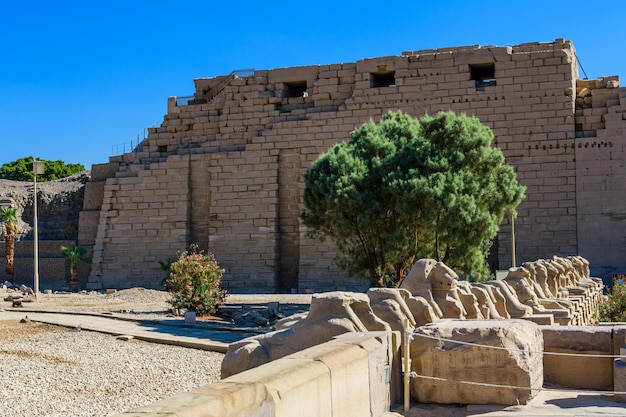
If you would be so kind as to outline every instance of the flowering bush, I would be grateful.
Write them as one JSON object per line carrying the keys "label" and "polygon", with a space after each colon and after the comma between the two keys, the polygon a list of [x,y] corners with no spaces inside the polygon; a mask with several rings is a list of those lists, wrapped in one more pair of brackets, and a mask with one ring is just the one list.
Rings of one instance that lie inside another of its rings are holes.
{"label": "flowering bush", "polygon": [[206,315],[215,313],[219,304],[223,302],[226,296],[226,291],[220,288],[220,283],[224,270],[219,268],[213,254],[205,254],[195,245],[191,245],[188,251],[180,253],[179,258],[170,265],[168,278],[165,285],[171,296],[169,303],[176,309],[191,311],[195,312],[199,315]]}
{"label": "flowering bush", "polygon": [[618,280],[615,280],[613,288],[607,299],[600,304],[598,310],[598,321],[603,322],[626,322],[626,283]]}

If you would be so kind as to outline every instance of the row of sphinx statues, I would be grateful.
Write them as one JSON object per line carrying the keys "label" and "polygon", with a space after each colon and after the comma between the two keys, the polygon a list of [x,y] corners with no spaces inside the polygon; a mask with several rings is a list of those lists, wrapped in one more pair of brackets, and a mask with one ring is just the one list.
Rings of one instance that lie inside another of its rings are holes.
{"label": "row of sphinx statues", "polygon": [[453,270],[443,263],[430,259],[420,259],[411,269],[398,288],[371,288],[367,293],[337,292],[313,294],[309,312],[287,317],[277,322],[275,331],[241,340],[230,345],[222,363],[222,378],[226,377],[330,340],[337,335],[349,332],[385,331],[412,332],[418,327],[444,319],[479,320],[528,319],[539,324],[586,325],[592,322],[593,314],[602,298],[603,285],[601,279],[589,277],[589,262],[580,256],[556,257],[542,259],[509,269],[505,279],[476,283],[461,281]]}
{"label": "row of sphinx statues", "polygon": [[420,322],[429,322],[442,318],[467,319],[484,319],[535,318],[543,324],[552,322],[563,325],[591,325],[598,303],[602,300],[603,284],[601,279],[590,277],[588,260],[580,256],[562,257],[554,256],[549,259],[542,259],[509,269],[505,279],[479,283],[471,283],[467,281],[459,281],[457,274],[444,264],[430,259],[421,259],[413,267],[400,286],[410,292],[414,296],[421,296],[427,300],[433,311],[427,311]]}

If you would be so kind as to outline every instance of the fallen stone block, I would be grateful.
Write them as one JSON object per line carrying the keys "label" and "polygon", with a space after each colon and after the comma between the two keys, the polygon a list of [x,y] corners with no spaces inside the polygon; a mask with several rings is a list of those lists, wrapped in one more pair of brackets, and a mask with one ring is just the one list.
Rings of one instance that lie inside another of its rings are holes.
{"label": "fallen stone block", "polygon": [[410,355],[412,363],[411,370],[415,373],[411,381],[411,396],[421,403],[460,404],[493,404],[516,405],[525,404],[536,395],[543,384],[543,339],[540,327],[531,321],[520,319],[511,320],[443,320],[418,328],[411,343]]}

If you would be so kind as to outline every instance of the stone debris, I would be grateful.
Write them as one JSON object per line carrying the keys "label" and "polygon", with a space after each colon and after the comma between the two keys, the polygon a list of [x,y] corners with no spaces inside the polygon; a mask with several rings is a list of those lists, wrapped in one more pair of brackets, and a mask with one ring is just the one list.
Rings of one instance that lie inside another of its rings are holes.
{"label": "stone debris", "polygon": [[285,317],[280,311],[280,302],[267,302],[267,308],[255,308],[253,309],[248,306],[234,307],[220,307],[220,314],[223,318],[232,322],[233,324],[246,327],[265,327],[274,326],[277,322]]}
{"label": "stone debris", "polygon": [[28,303],[32,302],[36,300],[33,289],[22,284],[21,286],[17,287],[13,286],[9,287],[5,285],[2,288],[4,293],[9,293],[2,299],[5,301],[11,303],[12,308],[17,308],[22,307],[23,303]]}

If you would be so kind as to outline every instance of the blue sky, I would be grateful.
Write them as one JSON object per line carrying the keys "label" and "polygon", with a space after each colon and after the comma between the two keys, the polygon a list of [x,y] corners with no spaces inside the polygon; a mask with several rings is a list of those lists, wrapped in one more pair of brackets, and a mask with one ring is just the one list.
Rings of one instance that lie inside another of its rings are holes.
{"label": "blue sky", "polygon": [[580,61],[589,78],[618,74],[626,87],[626,2],[501,1],[481,4],[475,1],[444,1],[348,2],[319,0],[315,2],[247,2],[110,0],[104,1],[22,1],[3,2],[0,26],[0,165],[27,156],[83,164],[89,169],[93,163],[105,163],[120,145],[129,144],[143,128],[163,122],[168,97],[192,95],[194,91],[193,79],[227,74],[236,69],[267,69],[294,66],[350,62],[369,57],[400,55],[402,51],[466,45],[507,45],[564,38],[573,41]]}

